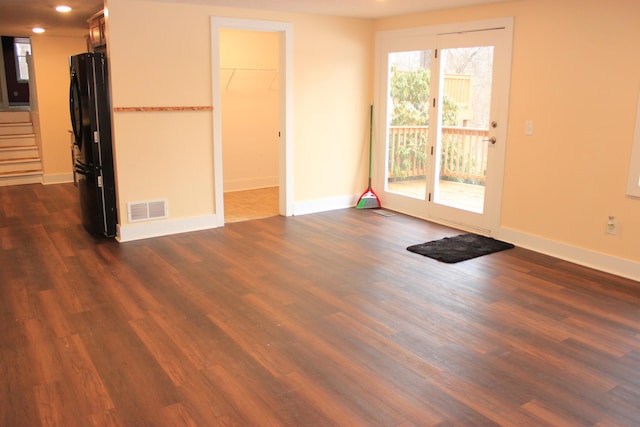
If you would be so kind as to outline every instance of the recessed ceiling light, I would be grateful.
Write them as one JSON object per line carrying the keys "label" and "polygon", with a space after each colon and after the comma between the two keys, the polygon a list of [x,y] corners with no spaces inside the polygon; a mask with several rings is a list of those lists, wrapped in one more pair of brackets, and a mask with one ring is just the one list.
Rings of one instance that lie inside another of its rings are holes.
{"label": "recessed ceiling light", "polygon": [[33,32],[38,34],[46,32],[45,31],[45,29],[40,27],[36,27],[32,29]]}
{"label": "recessed ceiling light", "polygon": [[72,10],[71,7],[64,5],[59,5],[61,6],[56,6],[55,10],[61,13],[66,13],[71,11]]}

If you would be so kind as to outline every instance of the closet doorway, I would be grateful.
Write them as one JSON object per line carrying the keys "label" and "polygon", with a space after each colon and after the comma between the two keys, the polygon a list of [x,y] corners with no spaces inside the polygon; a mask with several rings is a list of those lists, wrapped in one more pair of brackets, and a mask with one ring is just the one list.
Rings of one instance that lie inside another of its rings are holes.
{"label": "closet doorway", "polygon": [[223,171],[224,181],[224,211],[225,223],[275,216],[279,215],[279,136],[279,33],[228,29],[221,29],[220,34],[220,46]]}
{"label": "closet doorway", "polygon": [[289,94],[291,61],[290,56],[290,24],[259,21],[213,18],[212,25],[214,112],[214,146],[216,209],[219,226],[228,223],[279,215],[290,215],[291,188],[290,123]]}

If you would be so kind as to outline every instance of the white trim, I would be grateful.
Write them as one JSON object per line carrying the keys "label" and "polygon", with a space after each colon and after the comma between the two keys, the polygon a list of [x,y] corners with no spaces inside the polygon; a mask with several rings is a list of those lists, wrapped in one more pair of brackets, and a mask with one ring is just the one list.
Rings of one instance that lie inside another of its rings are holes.
{"label": "white trim", "polygon": [[303,215],[324,212],[328,211],[355,207],[356,204],[359,197],[359,196],[341,196],[323,199],[319,199],[300,202],[296,202],[294,205],[294,215]]}
{"label": "white trim", "polygon": [[223,28],[243,30],[281,33],[280,42],[280,100],[280,127],[281,133],[279,159],[280,215],[289,216],[293,214],[293,85],[293,24],[284,22],[216,17],[211,17],[211,46],[213,117],[213,139],[215,210],[216,223],[220,226],[224,225],[224,191],[222,149],[222,124],[220,82],[220,49],[219,30]]}
{"label": "white trim", "polygon": [[591,268],[640,282],[640,263],[589,250],[511,229],[502,227],[499,231],[497,238],[514,244],[518,246],[574,263]]}
{"label": "white trim", "polygon": [[224,193],[247,190],[276,187],[279,185],[279,179],[276,175],[272,177],[254,178],[230,180],[226,180],[224,183]]}
{"label": "white trim", "polygon": [[198,231],[215,228],[218,226],[216,214],[189,218],[182,218],[173,220],[148,222],[122,225],[118,225],[117,235],[117,239],[120,243],[131,241],[164,236],[188,232]]}
{"label": "white trim", "polygon": [[640,197],[640,92],[639,90],[637,105],[635,126],[633,138],[632,152],[630,162],[627,186],[627,195],[635,197]]}
{"label": "white trim", "polygon": [[42,182],[45,185],[53,184],[57,184],[73,182],[73,173],[67,173],[65,174],[51,174],[43,175]]}
{"label": "white trim", "polygon": [[[143,223],[135,223],[123,225],[118,225],[117,236],[117,240],[121,243],[138,240],[188,232],[198,231],[215,228],[219,227],[217,215],[213,214],[197,217],[160,221],[150,221]],[[292,215],[301,215],[317,213],[347,208],[353,208],[357,201],[359,195],[343,196],[295,203],[292,208],[293,212]]]}

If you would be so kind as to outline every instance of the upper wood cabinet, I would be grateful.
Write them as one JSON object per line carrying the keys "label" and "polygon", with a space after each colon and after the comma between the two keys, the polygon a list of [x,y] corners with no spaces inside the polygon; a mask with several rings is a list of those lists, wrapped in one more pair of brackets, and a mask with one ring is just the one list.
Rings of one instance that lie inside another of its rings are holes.
{"label": "upper wood cabinet", "polygon": [[94,49],[106,45],[106,29],[104,13],[102,10],[94,15],[88,20],[89,24],[89,46]]}

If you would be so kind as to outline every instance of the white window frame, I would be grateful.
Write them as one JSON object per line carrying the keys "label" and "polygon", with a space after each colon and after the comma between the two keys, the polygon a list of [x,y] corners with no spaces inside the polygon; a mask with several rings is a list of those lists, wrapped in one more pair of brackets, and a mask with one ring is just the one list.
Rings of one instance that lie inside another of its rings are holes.
{"label": "white window frame", "polygon": [[[27,56],[31,55],[31,43],[29,38],[20,37],[16,37],[14,40],[14,53],[16,65],[16,78],[19,83],[29,83],[29,72],[28,65]],[[20,55],[20,49],[18,49],[18,45],[29,45],[28,51],[26,55]],[[26,79],[22,77],[23,73],[27,74],[26,75]],[[21,58],[25,58],[23,62],[21,62]]]}

